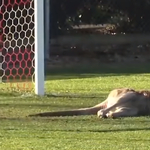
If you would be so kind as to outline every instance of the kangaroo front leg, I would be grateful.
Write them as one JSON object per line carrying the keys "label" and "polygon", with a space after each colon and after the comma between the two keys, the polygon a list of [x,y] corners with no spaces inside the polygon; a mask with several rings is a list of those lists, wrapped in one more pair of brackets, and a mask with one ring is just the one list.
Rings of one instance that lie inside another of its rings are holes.
{"label": "kangaroo front leg", "polygon": [[116,110],[117,111],[107,113],[106,116],[109,118],[113,118],[126,117],[132,117],[137,116],[138,112],[137,108],[120,108]]}

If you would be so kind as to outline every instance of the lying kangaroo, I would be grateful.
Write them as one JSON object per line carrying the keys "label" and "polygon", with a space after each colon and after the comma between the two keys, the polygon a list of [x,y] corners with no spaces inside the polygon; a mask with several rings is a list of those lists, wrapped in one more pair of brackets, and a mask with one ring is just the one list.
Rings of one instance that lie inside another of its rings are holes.
{"label": "lying kangaroo", "polygon": [[120,89],[116,89],[111,91],[108,96],[106,100],[99,104],[92,107],[65,111],[47,112],[40,113],[31,115],[28,116],[38,116],[42,117],[55,116],[65,116],[84,115],[93,115],[97,114],[98,117],[103,118],[115,118],[122,117],[141,116],[150,115],[150,91],[136,91],[132,89],[126,88],[122,88]]}

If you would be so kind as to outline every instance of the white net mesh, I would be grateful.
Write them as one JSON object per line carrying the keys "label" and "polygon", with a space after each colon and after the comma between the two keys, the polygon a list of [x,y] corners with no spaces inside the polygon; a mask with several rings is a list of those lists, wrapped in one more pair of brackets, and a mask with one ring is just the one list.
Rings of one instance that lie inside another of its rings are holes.
{"label": "white net mesh", "polygon": [[32,83],[34,74],[34,0],[0,0],[0,77],[1,83],[5,82],[9,83],[9,86],[24,90],[32,90],[30,89],[34,87]]}

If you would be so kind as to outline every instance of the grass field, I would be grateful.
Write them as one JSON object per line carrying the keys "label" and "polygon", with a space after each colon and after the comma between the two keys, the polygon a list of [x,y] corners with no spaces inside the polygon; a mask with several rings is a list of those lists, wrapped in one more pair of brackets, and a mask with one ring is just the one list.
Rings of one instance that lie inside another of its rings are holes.
{"label": "grass field", "polygon": [[80,67],[61,69],[57,69],[49,70],[46,80],[46,96],[42,97],[30,95],[4,90],[0,94],[0,150],[121,150],[150,150],[149,140],[150,142],[150,117],[125,118],[117,119],[100,119],[95,116],[54,117],[50,118],[31,118],[25,117],[29,114],[38,112],[68,109],[92,106],[104,100],[111,89],[122,87],[129,87],[137,89],[149,89],[150,85],[150,70],[149,68],[150,64],[122,65],[116,65],[107,65]]}

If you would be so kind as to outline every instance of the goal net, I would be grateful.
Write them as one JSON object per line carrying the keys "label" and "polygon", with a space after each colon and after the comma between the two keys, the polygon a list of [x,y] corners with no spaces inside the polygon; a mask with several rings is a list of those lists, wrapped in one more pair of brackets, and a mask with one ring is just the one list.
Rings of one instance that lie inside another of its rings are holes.
{"label": "goal net", "polygon": [[[41,74],[39,74],[39,67],[43,65],[43,35],[42,31],[43,27],[42,18],[43,12],[42,14],[43,8],[43,0],[0,0],[0,82],[5,84],[1,84],[1,87],[9,86],[10,88],[19,90],[24,91],[30,91],[36,89],[36,94],[39,94],[39,90],[40,90],[38,86],[40,86],[38,82]],[[42,80],[43,76],[41,76],[41,81]],[[38,29],[41,28],[41,31]],[[36,83],[34,82],[36,79]],[[43,93],[43,91],[40,92]],[[39,50],[40,47],[40,52]]]}

